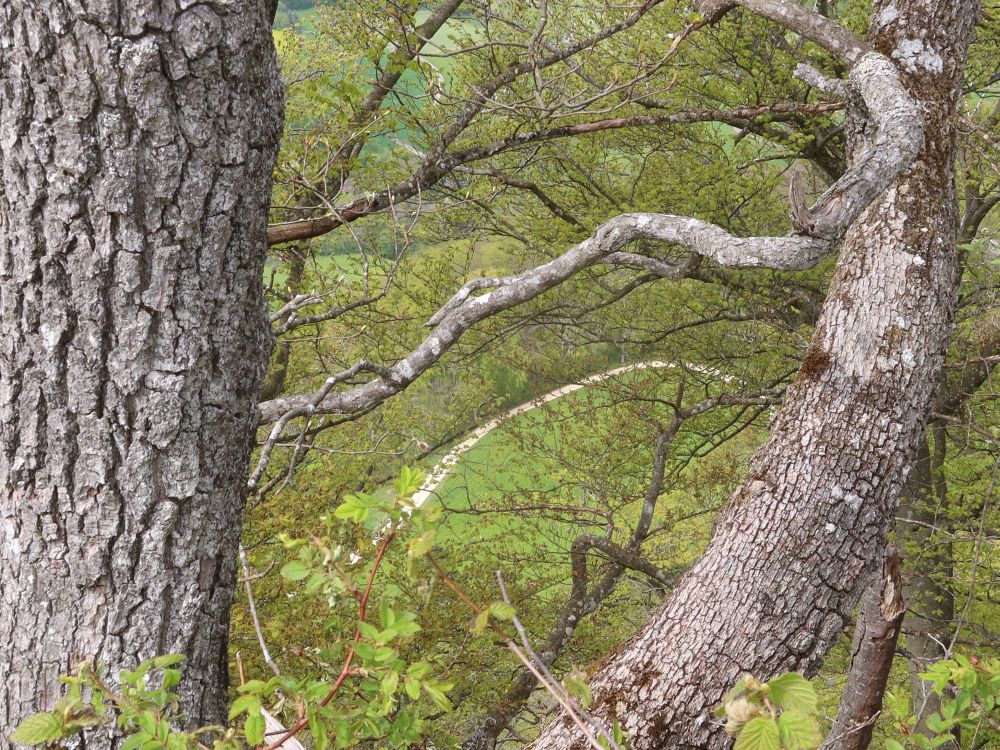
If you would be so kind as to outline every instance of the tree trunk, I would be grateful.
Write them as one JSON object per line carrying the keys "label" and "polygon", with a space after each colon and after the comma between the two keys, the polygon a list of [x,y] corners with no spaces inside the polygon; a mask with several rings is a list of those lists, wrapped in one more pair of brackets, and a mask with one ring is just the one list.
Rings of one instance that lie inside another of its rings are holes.
{"label": "tree trunk", "polygon": [[901,558],[897,549],[890,546],[879,575],[863,595],[856,622],[851,652],[851,663],[835,720],[820,750],[867,750],[872,740],[875,722],[880,715],[905,610],[900,572]]}
{"label": "tree trunk", "polygon": [[[286,340],[279,339],[277,343],[277,350],[271,362],[261,389],[260,397],[261,401],[272,399],[284,393],[287,378],[291,352],[291,343]],[[306,263],[309,256],[307,249],[296,243],[287,248],[288,256],[288,272],[285,291],[290,299],[301,293],[306,267]]]}
{"label": "tree trunk", "polygon": [[257,418],[257,399],[272,343],[261,290],[271,176],[281,130],[282,90],[263,1],[237,0],[228,3],[4,0],[0,5],[0,536],[0,749],[25,715],[51,707],[62,691],[56,677],[89,657],[116,671],[161,652],[184,652],[188,658],[181,705],[191,724],[225,719],[228,623],[248,464]]}
{"label": "tree trunk", "polygon": [[[799,374],[772,425],[771,437],[752,459],[748,477],[718,521],[708,550],[641,631],[609,656],[592,678],[593,713],[623,725],[633,749],[725,747],[730,741],[711,713],[729,687],[746,671],[765,679],[785,670],[814,671],[842,631],[882,555],[908,465],[925,424],[945,350],[956,293],[955,244],[958,221],[954,181],[955,113],[968,42],[978,6],[975,1],[879,0],[873,10],[871,46],[896,61],[908,89],[921,106],[926,126],[925,144],[916,163],[862,214],[847,234],[823,312]],[[581,748],[584,742],[569,721],[562,718],[543,729],[536,748]]]}

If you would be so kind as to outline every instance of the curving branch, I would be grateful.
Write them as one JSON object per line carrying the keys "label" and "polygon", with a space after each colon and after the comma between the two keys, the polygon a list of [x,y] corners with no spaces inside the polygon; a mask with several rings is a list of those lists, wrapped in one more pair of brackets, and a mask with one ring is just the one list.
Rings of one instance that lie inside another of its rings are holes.
{"label": "curving branch", "polygon": [[[400,392],[436,362],[473,325],[535,298],[589,267],[608,262],[608,258],[633,241],[641,239],[656,240],[689,248],[698,255],[730,267],[799,270],[811,267],[832,250],[832,243],[821,239],[802,236],[745,238],[734,237],[720,227],[694,218],[657,214],[635,213],[621,215],[603,224],[593,235],[554,260],[519,274],[500,278],[474,280],[463,286],[430,321],[435,328],[414,351],[371,381],[345,391],[331,391],[332,386],[342,382],[349,376],[335,375],[320,392],[274,399],[260,404],[262,424],[315,414],[349,414],[372,407]],[[670,272],[676,279],[683,275],[683,266]],[[472,296],[473,291],[494,287],[480,296]]]}
{"label": "curving branch", "polygon": [[422,191],[434,187],[450,174],[466,165],[482,161],[523,146],[606,131],[633,128],[716,122],[738,127],[746,127],[757,118],[778,121],[797,115],[826,113],[844,109],[841,102],[815,104],[781,103],[725,110],[695,110],[658,115],[640,115],[612,118],[517,133],[485,143],[446,153],[440,150],[438,158],[434,159],[419,151],[422,161],[416,172],[406,180],[348,204],[327,215],[270,225],[267,231],[268,246],[319,236],[415,197]]}
{"label": "curving branch", "polygon": [[842,25],[792,0],[696,0],[696,5],[701,13],[710,21],[717,21],[726,13],[740,6],[762,17],[775,22],[824,48],[849,66],[860,60],[871,48]]}
{"label": "curving branch", "polygon": [[[535,298],[587,268],[599,264],[656,267],[661,275],[679,279],[693,267],[693,263],[671,267],[639,261],[636,253],[617,254],[636,239],[656,240],[688,249],[695,255],[728,267],[797,270],[809,268],[835,249],[837,241],[867,206],[913,161],[922,143],[922,121],[916,106],[901,84],[895,67],[886,57],[870,51],[855,64],[846,83],[858,92],[870,115],[875,137],[861,147],[846,173],[824,193],[811,209],[799,211],[795,222],[809,233],[779,237],[735,237],[721,227],[695,218],[651,213],[623,214],[606,222],[591,236],[552,261],[516,275],[493,279],[480,279],[468,282],[430,319],[434,329],[415,350],[375,379],[347,390],[333,392],[328,384],[320,392],[270,400],[261,404],[261,423],[285,422],[294,417],[328,413],[347,414],[369,409],[403,390],[431,366],[473,325]],[[490,289],[477,297],[473,292]],[[345,378],[334,376],[336,385]]]}

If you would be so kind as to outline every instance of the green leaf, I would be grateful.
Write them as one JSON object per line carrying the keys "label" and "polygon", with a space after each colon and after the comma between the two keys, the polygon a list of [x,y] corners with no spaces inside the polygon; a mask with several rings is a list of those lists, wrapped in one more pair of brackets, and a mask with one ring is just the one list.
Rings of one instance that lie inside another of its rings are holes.
{"label": "green leaf", "polygon": [[265,721],[262,714],[259,710],[255,713],[251,713],[247,718],[244,727],[245,735],[248,743],[252,746],[260,745],[264,741],[265,729]]}
{"label": "green leaf", "polygon": [[474,633],[478,635],[484,633],[489,624],[489,610],[485,610],[478,614],[474,621],[472,629]]}
{"label": "green leaf", "polygon": [[236,688],[239,693],[262,693],[267,687],[268,683],[262,680],[254,679],[255,680],[250,680]]}
{"label": "green leaf", "polygon": [[382,645],[386,644],[392,641],[398,634],[394,627],[391,627],[379,633],[378,633],[374,639],[377,644]]}
{"label": "green leaf", "polygon": [[431,550],[435,542],[437,530],[431,529],[416,537],[409,542],[408,555],[410,559],[417,559],[422,557]]}
{"label": "green leaf", "polygon": [[392,630],[398,635],[404,635],[418,632],[421,630],[421,626],[417,623],[413,621],[399,621],[392,626]]}
{"label": "green leaf", "polygon": [[586,675],[579,671],[575,670],[565,677],[564,684],[567,692],[573,697],[577,699],[583,708],[588,708],[592,700],[592,693],[586,681]]}
{"label": "green leaf", "polygon": [[53,741],[61,737],[64,727],[61,715],[46,712],[33,715],[25,719],[16,729],[11,738],[16,744],[37,745]]}
{"label": "green leaf", "polygon": [[775,721],[768,717],[757,717],[748,722],[740,731],[733,750],[781,750],[779,727]]}
{"label": "green leaf", "polygon": [[778,718],[778,726],[782,747],[786,750],[813,750],[821,744],[821,735],[817,721],[812,717],[798,711],[786,710]]}
{"label": "green leaf", "polygon": [[768,694],[772,702],[784,709],[792,709],[811,715],[816,713],[818,701],[815,690],[810,682],[800,674],[794,673],[787,673],[774,678],[767,683],[769,690]]}
{"label": "green leaf", "polygon": [[896,740],[888,739],[886,742],[886,750],[905,750],[904,746]]}
{"label": "green leaf", "polygon": [[434,524],[441,518],[442,512],[442,506],[439,500],[435,497],[428,497],[425,502],[413,511],[413,517],[415,526],[420,530],[426,529]]}
{"label": "green leaf", "polygon": [[167,654],[156,657],[152,660],[153,666],[161,669],[167,667],[171,667],[185,660],[185,655],[181,653],[174,653],[172,654]]}
{"label": "green leaf", "polygon": [[164,669],[163,674],[163,683],[162,687],[166,690],[179,684],[181,680],[181,673],[179,670],[171,669]]}
{"label": "green leaf", "polygon": [[291,581],[298,581],[310,576],[310,569],[301,561],[293,561],[285,564],[282,568],[280,572],[283,577]]}
{"label": "green leaf", "polygon": [[129,736],[125,739],[120,748],[120,750],[132,750],[144,744],[152,738],[151,736],[143,732],[140,732]]}
{"label": "green leaf", "polygon": [[937,711],[927,716],[926,721],[927,728],[936,733],[946,732],[953,722],[949,721],[946,721]]}
{"label": "green leaf", "polygon": [[421,686],[419,680],[409,677],[407,677],[404,684],[405,690],[408,696],[413,700],[419,699],[421,690]]}
{"label": "green leaf", "polygon": [[430,680],[423,683],[423,687],[432,702],[441,710],[448,711],[452,710],[452,705],[450,701],[444,693],[450,686],[435,682]]}
{"label": "green leaf", "polygon": [[494,602],[489,605],[489,611],[492,616],[498,620],[508,621],[513,619],[516,613],[514,607],[506,602]]}
{"label": "green leaf", "polygon": [[421,679],[427,676],[432,672],[432,668],[431,664],[425,661],[419,661],[411,664],[407,669],[407,675],[415,679]]}
{"label": "green leaf", "polygon": [[230,709],[228,717],[230,721],[245,712],[250,714],[259,713],[260,709],[260,701],[258,695],[254,694],[247,694],[241,696],[234,701]]}
{"label": "green leaf", "polygon": [[369,513],[369,508],[361,498],[353,495],[347,495],[343,503],[334,510],[334,517],[345,520],[352,520],[360,523],[365,521],[368,517]]}
{"label": "green leaf", "polygon": [[396,620],[396,614],[389,606],[387,601],[382,601],[379,610],[380,623],[383,629],[389,628],[395,624]]}
{"label": "green leaf", "polygon": [[400,497],[407,497],[415,493],[419,488],[423,479],[423,474],[419,471],[405,466],[401,468],[400,476],[395,483],[395,490]]}
{"label": "green leaf", "polygon": [[158,723],[155,716],[151,712],[145,711],[134,716],[134,722],[143,730],[151,736],[155,737],[158,729]]}
{"label": "green leaf", "polygon": [[381,690],[383,694],[388,697],[395,695],[399,684],[399,675],[397,672],[389,671],[383,678],[381,684]]}

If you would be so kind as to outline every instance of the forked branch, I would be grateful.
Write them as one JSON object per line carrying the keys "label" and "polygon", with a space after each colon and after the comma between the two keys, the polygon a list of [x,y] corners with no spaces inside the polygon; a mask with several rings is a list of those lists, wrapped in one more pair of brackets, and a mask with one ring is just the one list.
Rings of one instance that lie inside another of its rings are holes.
{"label": "forked branch", "polygon": [[[605,223],[591,236],[552,261],[513,276],[471,281],[460,289],[429,321],[435,328],[414,351],[370,381],[346,390],[289,396],[261,404],[262,425],[315,414],[351,414],[371,408],[401,391],[434,364],[473,325],[535,298],[591,266],[607,263],[658,269],[660,275],[679,279],[693,266],[693,260],[678,266],[662,261],[639,263],[640,254],[621,252],[636,239],[654,240],[688,249],[696,258],[706,258],[726,267],[798,270],[809,268],[835,249],[837,241],[873,199],[889,186],[914,159],[922,143],[922,123],[917,107],[901,84],[893,63],[879,53],[869,52],[856,63],[847,82],[862,98],[874,124],[874,137],[860,148],[850,168],[796,224],[809,224],[809,234],[774,237],[734,237],[723,228],[695,218],[646,213],[623,214]],[[489,289],[476,297],[473,292]]]}

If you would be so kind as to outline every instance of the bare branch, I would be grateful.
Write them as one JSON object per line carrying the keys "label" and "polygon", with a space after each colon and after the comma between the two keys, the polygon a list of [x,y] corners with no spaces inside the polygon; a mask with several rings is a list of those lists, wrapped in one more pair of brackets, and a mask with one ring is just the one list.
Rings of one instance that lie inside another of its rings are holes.
{"label": "bare branch", "polygon": [[412,177],[372,195],[354,201],[324,216],[275,224],[268,227],[267,244],[272,245],[320,236],[346,224],[382,211],[390,206],[412,198],[422,189],[426,191],[461,166],[490,158],[522,146],[610,130],[643,127],[661,127],[666,125],[717,122],[743,127],[756,118],[781,119],[798,114],[820,114],[843,109],[841,102],[814,104],[779,103],[726,110],[695,110],[659,115],[640,115],[605,119],[518,133],[486,143],[445,154],[433,160],[421,152],[423,162]]}
{"label": "bare branch", "polygon": [[[831,242],[811,237],[779,237],[737,238],[715,225],[694,218],[635,213],[621,215],[605,223],[593,235],[554,260],[514,276],[468,282],[432,319],[435,329],[413,352],[392,367],[384,368],[377,379],[346,391],[330,392],[332,387],[363,370],[374,371],[370,362],[330,378],[320,393],[279,398],[261,404],[261,423],[285,422],[297,416],[325,413],[349,414],[379,403],[401,391],[439,359],[472,326],[499,313],[535,298],[586,268],[606,261],[607,257],[637,239],[651,239],[684,246],[723,265],[744,268],[762,267],[789,270],[809,268],[833,249]],[[496,287],[483,295],[472,297],[471,292],[489,286]]]}

